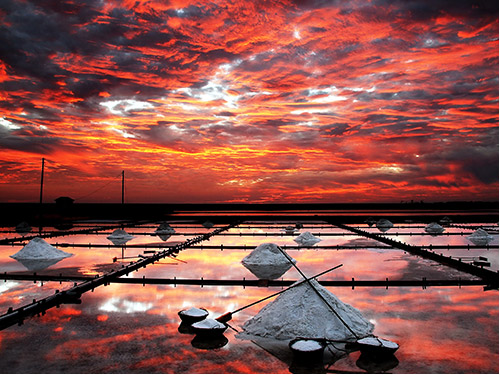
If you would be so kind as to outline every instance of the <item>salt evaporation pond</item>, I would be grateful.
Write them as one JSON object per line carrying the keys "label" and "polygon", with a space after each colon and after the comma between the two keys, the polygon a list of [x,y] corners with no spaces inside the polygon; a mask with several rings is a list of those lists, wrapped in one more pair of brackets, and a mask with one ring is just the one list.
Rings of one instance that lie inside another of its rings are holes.
{"label": "salt evaporation pond", "polygon": [[[207,309],[211,319],[280,291],[281,287],[258,287],[195,285],[111,284],[82,295],[82,304],[61,306],[47,311],[46,315],[26,320],[22,326],[12,326],[0,331],[0,368],[9,373],[91,373],[95,372],[148,373],[288,373],[290,364],[279,352],[266,351],[249,340],[241,339],[231,328],[223,332],[230,343],[216,350],[204,350],[192,346],[193,334],[180,334],[178,311],[201,306]],[[398,343],[401,347],[396,353],[398,364],[389,372],[400,373],[498,373],[498,290],[483,290],[483,286],[432,286],[425,289],[421,287],[326,287],[330,292],[346,303],[357,308],[368,321],[374,323],[374,334]],[[461,277],[465,279],[474,277],[437,263],[416,257],[394,248],[377,248],[373,242],[323,223],[306,224],[298,231],[319,234],[322,241],[310,249],[292,249],[298,245],[293,241],[299,233],[287,236],[281,229],[295,222],[282,223],[262,222],[265,228],[251,227],[230,230],[235,235],[214,237],[204,243],[218,248],[192,248],[181,252],[176,260],[168,258],[131,274],[129,278],[223,279],[227,280],[252,279],[240,261],[261,243],[272,242],[286,247],[286,251],[306,275],[310,276],[341,263],[342,267],[318,280],[365,280],[396,279],[417,280],[429,275],[435,278]],[[73,235],[45,240],[50,244],[73,243],[87,246],[63,248],[74,255],[44,269],[43,274],[97,275],[136,259],[127,258],[145,254],[141,248],[93,247],[88,244],[109,245],[110,230],[105,234]],[[72,286],[72,282],[67,282],[0,280],[0,310],[5,311],[10,307],[16,308]],[[467,237],[476,230],[449,228],[437,237],[426,234],[425,223],[419,225],[420,236],[403,234],[415,232],[417,228],[397,228],[402,224],[392,220],[395,226],[383,234],[374,226],[371,231],[389,237],[422,244],[468,243]],[[165,243],[155,235],[158,223],[124,229],[135,237],[126,244],[177,243],[212,230],[204,227],[201,223],[170,223],[176,232]],[[23,246],[0,246],[0,272],[30,274],[23,265],[9,257]],[[360,352],[354,352],[334,362],[329,370],[362,372]],[[243,324],[258,314],[272,299],[238,312],[229,323],[241,332]],[[484,251],[498,266],[498,234],[492,234],[494,247]],[[325,250],[321,245],[365,244],[365,248]],[[296,281],[301,275],[292,267],[281,277]],[[277,235],[249,236],[260,231]],[[230,250],[229,246],[242,246],[241,250]],[[114,257],[126,257],[113,262]]]}

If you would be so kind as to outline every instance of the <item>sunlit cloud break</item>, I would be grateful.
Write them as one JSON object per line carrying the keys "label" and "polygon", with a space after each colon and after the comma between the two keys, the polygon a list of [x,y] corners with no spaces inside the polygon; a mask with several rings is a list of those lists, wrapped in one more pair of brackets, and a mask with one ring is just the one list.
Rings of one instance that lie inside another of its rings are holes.
{"label": "sunlit cloud break", "polygon": [[0,196],[2,201],[37,201],[41,157],[46,159],[45,200],[50,201],[59,196],[85,197],[86,202],[119,202],[121,170],[127,174],[126,195],[128,202],[396,202],[403,201],[498,200],[498,2],[494,1],[294,1],[229,2],[173,1],[35,1],[7,0],[0,4]]}

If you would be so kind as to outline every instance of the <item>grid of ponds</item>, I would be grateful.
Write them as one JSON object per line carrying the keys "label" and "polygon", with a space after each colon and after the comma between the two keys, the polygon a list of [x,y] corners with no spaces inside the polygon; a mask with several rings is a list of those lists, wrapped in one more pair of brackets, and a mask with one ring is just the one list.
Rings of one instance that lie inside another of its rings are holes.
{"label": "grid of ponds", "polygon": [[[286,342],[242,339],[237,334],[244,322],[259,312],[269,301],[258,304],[235,314],[225,335],[228,342],[221,347],[211,349],[197,345],[192,334],[180,332],[178,311],[191,307],[205,307],[213,318],[251,303],[283,289],[283,287],[168,283],[164,284],[129,284],[122,280],[81,295],[81,304],[65,304],[0,331],[0,373],[288,373],[294,371]],[[374,323],[376,335],[395,341],[400,345],[395,359],[387,363],[366,363],[357,351],[338,357],[325,357],[324,372],[359,372],[390,371],[396,373],[498,373],[498,290],[486,288],[482,285],[456,286],[326,287],[337,297],[361,311],[364,317]],[[320,277],[318,281],[353,280],[475,280],[482,284],[477,277],[431,260],[425,259],[312,217],[301,221],[302,227],[289,234],[284,228],[297,223],[290,221],[247,221],[180,252],[177,257],[166,257],[121,279],[232,280],[256,280],[255,276],[240,263],[256,246],[266,242],[278,244],[294,258],[303,273],[310,276],[339,264],[341,268]],[[203,234],[209,233],[223,225],[206,228],[195,220],[177,218],[168,222],[176,232],[164,241],[155,234],[158,222],[129,226],[125,223],[80,222],[60,236],[47,237],[45,241],[73,255],[43,269],[29,268],[9,256],[20,250],[27,241],[0,246],[0,275],[67,275],[68,281],[0,280],[0,314],[52,295],[57,291],[72,288],[76,282],[71,277],[97,277]],[[422,223],[397,223],[383,234],[374,226],[361,222],[350,226],[416,246],[451,246],[437,251],[466,261],[482,257],[488,260],[487,269],[498,272],[498,226],[490,223],[453,223],[440,235],[428,235]],[[467,246],[471,244],[467,237],[478,227],[486,228],[494,238],[487,247]],[[122,246],[115,246],[107,238],[120,223],[134,238]],[[293,239],[307,230],[322,240],[314,247],[298,247]],[[291,267],[280,279],[300,280],[298,271]],[[1,238],[20,237],[12,228],[0,228]],[[110,227],[94,233],[80,234],[76,231],[97,227]],[[58,232],[57,228],[43,228],[41,235]]]}

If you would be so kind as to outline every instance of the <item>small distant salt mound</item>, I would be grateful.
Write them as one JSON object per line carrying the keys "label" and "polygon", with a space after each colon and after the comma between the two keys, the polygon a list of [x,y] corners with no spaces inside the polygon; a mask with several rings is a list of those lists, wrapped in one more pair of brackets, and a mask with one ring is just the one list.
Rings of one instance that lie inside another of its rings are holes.
{"label": "small distant salt mound", "polygon": [[443,232],[444,232],[445,229],[442,226],[435,222],[432,222],[426,226],[425,231],[425,232],[433,234],[439,234]]}
{"label": "small distant salt mound", "polygon": [[161,223],[157,229],[155,231],[156,234],[174,234],[176,230],[167,223]]}
{"label": "small distant salt mound", "polygon": [[449,217],[446,216],[439,220],[440,223],[444,225],[450,225],[452,221]]}
{"label": "small distant salt mound", "polygon": [[134,236],[127,233],[125,230],[121,229],[116,229],[112,234],[107,237],[107,239],[111,240],[115,245],[123,245],[129,241],[134,238]]}
{"label": "small distant salt mound", "polygon": [[207,229],[209,229],[213,227],[214,225],[215,224],[210,221],[208,220],[206,221],[201,225]]}
{"label": "small distant salt mound", "polygon": [[19,251],[9,257],[16,259],[61,259],[69,257],[73,255],[73,254],[65,252],[61,250],[55,248],[44,240],[41,238],[37,237],[33,239],[25,246]]}
{"label": "small distant salt mound", "polygon": [[494,239],[494,237],[490,235],[484,230],[480,228],[479,228],[472,234],[467,237],[467,239],[471,241],[473,243],[478,246],[484,246],[488,244]]}
{"label": "small distant salt mound", "polygon": [[367,218],[364,222],[368,224],[370,227],[373,226],[374,223],[375,225],[376,221],[373,217],[368,217],[370,218]]}
{"label": "small distant salt mound", "polygon": [[[307,281],[301,284],[287,290],[280,295],[272,302],[267,305],[255,316],[244,323],[243,327],[245,335],[274,338],[280,340],[291,339],[298,337],[307,337],[324,338],[334,340],[343,340],[355,338],[349,330],[330,309],[311,287]],[[322,286],[315,280],[310,280],[314,287],[328,302],[342,319],[360,338],[370,336],[375,326],[365,319],[357,309],[343,302]]]}
{"label": "small distant salt mound", "polygon": [[266,279],[268,280],[275,279],[283,275],[292,265],[291,261],[296,264],[296,260],[289,256],[285,256],[280,250],[279,246],[273,243],[263,243],[256,248],[240,262],[259,279]]}
{"label": "small distant salt mound", "polygon": [[295,242],[301,246],[312,246],[321,241],[321,239],[316,237],[309,232],[307,231],[298,236],[298,237],[294,239]]}
{"label": "small distant salt mound", "polygon": [[171,235],[176,233],[174,228],[173,228],[167,223],[161,223],[159,227],[155,230],[155,234],[157,235],[164,241],[168,240],[171,236]]}
{"label": "small distant salt mound", "polygon": [[17,233],[21,234],[22,235],[29,234],[27,233],[31,232],[32,228],[27,222],[22,222],[18,224],[15,229]]}
{"label": "small distant salt mound", "polygon": [[294,234],[296,229],[298,229],[294,226],[288,226],[281,230],[283,231],[287,234]]}
{"label": "small distant salt mound", "polygon": [[378,229],[382,232],[386,232],[387,231],[393,227],[393,223],[386,219],[381,219],[377,221],[376,225]]}

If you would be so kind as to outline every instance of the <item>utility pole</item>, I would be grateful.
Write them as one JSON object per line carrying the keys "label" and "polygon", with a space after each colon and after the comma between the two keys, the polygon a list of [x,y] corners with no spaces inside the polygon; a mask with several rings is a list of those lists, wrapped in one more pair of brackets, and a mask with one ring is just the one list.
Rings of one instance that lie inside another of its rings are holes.
{"label": "utility pole", "polygon": [[45,160],[46,159],[42,158],[41,178],[40,189],[40,199],[39,203],[40,207],[39,218],[39,232],[41,235],[43,228],[43,208],[42,204],[43,198],[43,188],[44,172],[44,168]]}
{"label": "utility pole", "polygon": [[40,205],[42,204],[43,194],[43,189],[44,171],[44,166],[45,160],[46,159],[42,158],[41,179],[40,190]]}
{"label": "utility pole", "polygon": [[124,185],[125,181],[124,176],[124,170],[122,170],[122,196],[121,203],[124,204]]}

